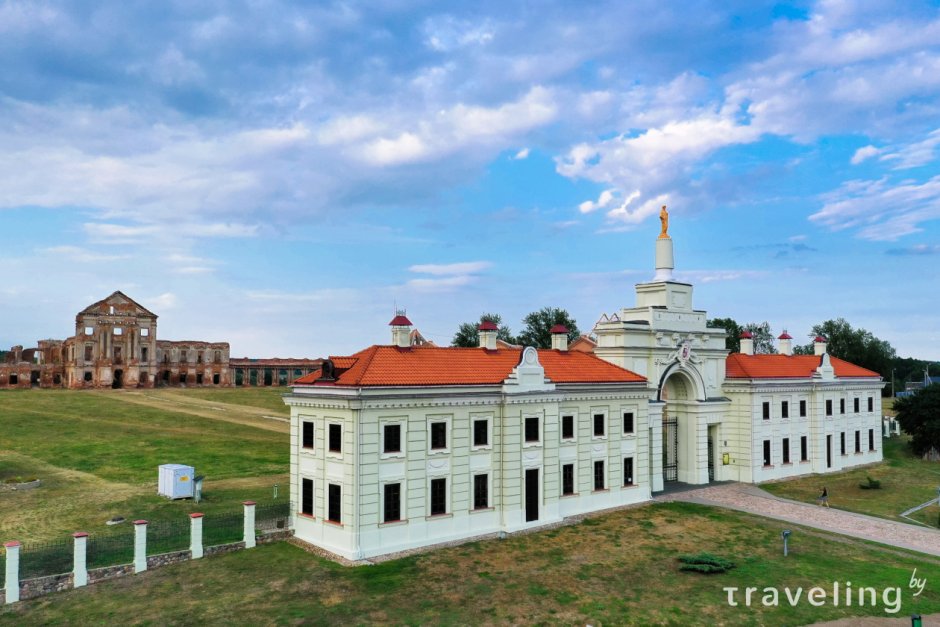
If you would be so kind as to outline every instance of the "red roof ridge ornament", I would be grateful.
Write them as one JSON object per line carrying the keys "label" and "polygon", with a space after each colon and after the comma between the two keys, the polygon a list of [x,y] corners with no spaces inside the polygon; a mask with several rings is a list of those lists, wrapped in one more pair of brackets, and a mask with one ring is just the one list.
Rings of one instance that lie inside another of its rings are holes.
{"label": "red roof ridge ornament", "polygon": [[739,338],[742,339],[752,339],[753,337],[752,333],[749,331],[745,330],[740,334]]}
{"label": "red roof ridge ornament", "polygon": [[827,342],[826,338],[820,335],[817,335],[814,340],[814,342],[818,342],[823,343]]}
{"label": "red roof ridge ornament", "polygon": [[389,326],[412,326],[411,321],[405,316],[403,312],[400,312],[390,321]]}
{"label": "red roof ridge ornament", "polygon": [[794,339],[789,335],[785,329],[782,334],[777,338],[781,340],[785,340]]}
{"label": "red roof ridge ornament", "polygon": [[562,333],[567,334],[569,331],[567,327],[561,324],[556,324],[550,329],[550,333],[554,334],[558,333]]}
{"label": "red roof ridge ornament", "polygon": [[479,324],[478,329],[480,331],[498,331],[498,326],[493,322],[488,320],[484,320]]}

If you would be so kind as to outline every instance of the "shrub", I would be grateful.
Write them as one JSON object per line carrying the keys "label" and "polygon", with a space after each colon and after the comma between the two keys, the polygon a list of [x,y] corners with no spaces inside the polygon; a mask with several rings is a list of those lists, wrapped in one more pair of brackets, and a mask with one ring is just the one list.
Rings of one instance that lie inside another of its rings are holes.
{"label": "shrub", "polygon": [[880,481],[874,479],[866,475],[867,483],[862,483],[858,485],[862,489],[880,489],[881,485]]}
{"label": "shrub", "polygon": [[711,574],[723,573],[735,567],[734,563],[728,559],[703,552],[698,554],[682,555],[677,558],[682,564],[679,570]]}

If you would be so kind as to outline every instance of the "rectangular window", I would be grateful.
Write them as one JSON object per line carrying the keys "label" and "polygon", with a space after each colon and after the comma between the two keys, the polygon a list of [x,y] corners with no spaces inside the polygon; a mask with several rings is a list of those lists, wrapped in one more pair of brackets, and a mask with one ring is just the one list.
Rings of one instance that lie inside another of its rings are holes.
{"label": "rectangular window", "polygon": [[874,451],[875,449],[874,436],[874,429],[869,429],[868,434],[869,451]]}
{"label": "rectangular window", "polygon": [[329,484],[328,489],[328,520],[337,523],[341,523],[342,500],[341,495],[342,495],[341,486],[336,484]]}
{"label": "rectangular window", "polygon": [[304,478],[302,481],[301,513],[309,516],[313,516],[313,504],[314,484],[312,479]]}
{"label": "rectangular window", "polygon": [[342,426],[338,424],[329,424],[329,451],[338,453],[342,452]]}
{"label": "rectangular window", "polygon": [[867,401],[868,411],[868,412],[872,412],[874,411],[873,402],[873,397],[868,397]]}
{"label": "rectangular window", "polygon": [[474,509],[485,509],[489,507],[488,492],[488,474],[474,475]]}
{"label": "rectangular window", "polygon": [[95,328],[86,326],[84,329],[84,335],[89,336],[93,335],[94,331],[94,329]]}
{"label": "rectangular window", "polygon": [[84,361],[92,361],[93,357],[93,344],[86,344],[84,347]]}
{"label": "rectangular window", "polygon": [[605,436],[605,414],[594,414],[593,419],[593,436]]}
{"label": "rectangular window", "polygon": [[446,505],[446,478],[431,479],[430,485],[431,489],[430,508],[430,513],[432,516],[445,514],[447,510]]}
{"label": "rectangular window", "polygon": [[841,432],[840,437],[840,449],[841,455],[846,455],[846,441],[845,432]]}
{"label": "rectangular window", "polygon": [[574,428],[574,415],[563,415],[562,418],[562,439],[574,439],[575,435]]}
{"label": "rectangular window", "polygon": [[787,401],[782,401],[781,404],[781,417],[784,418],[789,418],[789,402]]}
{"label": "rectangular window", "polygon": [[596,491],[605,489],[605,480],[604,461],[594,461],[594,490]]}
{"label": "rectangular window", "polygon": [[763,440],[763,464],[766,468],[771,465],[771,444],[770,440]]}
{"label": "rectangular window", "polygon": [[846,414],[845,409],[846,405],[845,400],[846,399],[842,398],[840,400],[840,414]]}
{"label": "rectangular window", "polygon": [[623,484],[625,486],[631,486],[634,484],[633,469],[633,461],[634,461],[632,457],[628,457],[623,459],[623,469],[624,473]]}
{"label": "rectangular window", "polygon": [[800,440],[801,450],[801,461],[808,461],[808,441],[807,436],[801,436],[801,442]]}
{"label": "rectangular window", "polygon": [[790,443],[789,438],[782,438],[782,464],[790,464]]}
{"label": "rectangular window", "polygon": [[623,434],[630,434],[634,433],[634,416],[633,412],[623,412]]}
{"label": "rectangular window", "polygon": [[562,495],[571,495],[575,493],[574,464],[564,464],[562,467]]}
{"label": "rectangular window", "polygon": [[474,421],[473,434],[473,446],[488,446],[488,419],[479,419]]}
{"label": "rectangular window", "polygon": [[432,450],[447,449],[447,422],[435,422],[431,424],[431,445],[430,447]]}
{"label": "rectangular window", "polygon": [[123,332],[123,330],[121,327],[117,327],[113,329],[113,335],[118,336],[122,336]]}
{"label": "rectangular window", "polygon": [[539,440],[539,419],[536,417],[527,417],[524,421],[524,438],[526,443],[537,443]]}
{"label": "rectangular window", "polygon": [[401,425],[397,424],[388,424],[384,425],[383,434],[383,453],[401,453]]}
{"label": "rectangular window", "polygon": [[860,398],[856,397],[853,400],[853,409],[854,413],[859,413],[860,411]]}
{"label": "rectangular window", "polygon": [[825,404],[826,410],[826,416],[832,416],[833,414],[833,404],[831,399],[827,399]]}
{"label": "rectangular window", "polygon": [[302,448],[307,449],[314,449],[314,423],[309,421],[302,421]]}
{"label": "rectangular window", "polygon": [[859,453],[861,452],[861,448],[860,431],[856,429],[855,434],[855,453]]}
{"label": "rectangular window", "polygon": [[764,420],[769,420],[771,416],[770,413],[770,402],[762,402],[762,416]]}
{"label": "rectangular window", "polygon": [[807,413],[807,405],[806,400],[800,400],[799,403],[799,413],[800,417],[806,417]]}
{"label": "rectangular window", "polygon": [[401,487],[400,483],[392,483],[384,485],[384,503],[383,522],[396,522],[401,520]]}

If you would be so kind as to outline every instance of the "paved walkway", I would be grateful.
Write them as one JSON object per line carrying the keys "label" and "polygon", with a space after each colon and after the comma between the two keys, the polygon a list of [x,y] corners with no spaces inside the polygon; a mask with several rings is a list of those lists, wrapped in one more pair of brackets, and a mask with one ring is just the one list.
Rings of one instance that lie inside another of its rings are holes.
{"label": "paved walkway", "polygon": [[753,485],[738,483],[728,483],[689,490],[662,494],[654,499],[660,501],[683,501],[723,507],[764,516],[793,523],[933,555],[940,556],[940,530],[923,527],[776,497]]}

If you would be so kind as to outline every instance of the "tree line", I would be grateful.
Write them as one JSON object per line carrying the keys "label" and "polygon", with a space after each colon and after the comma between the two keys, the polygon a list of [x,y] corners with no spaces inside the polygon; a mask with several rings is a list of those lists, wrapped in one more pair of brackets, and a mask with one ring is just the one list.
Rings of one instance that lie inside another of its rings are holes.
{"label": "tree line", "polygon": [[460,324],[452,340],[451,345],[457,347],[479,347],[479,325],[484,322],[489,322],[497,325],[497,339],[512,344],[542,348],[551,348],[551,328],[559,324],[565,326],[568,330],[568,341],[571,342],[580,336],[576,322],[566,310],[552,307],[544,307],[539,310],[528,314],[522,319],[523,329],[518,335],[514,335],[509,327],[503,323],[502,318],[499,314],[483,313],[478,322],[469,322]]}

